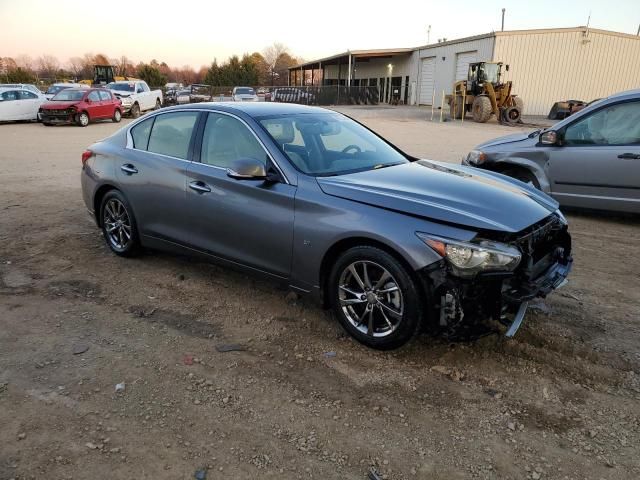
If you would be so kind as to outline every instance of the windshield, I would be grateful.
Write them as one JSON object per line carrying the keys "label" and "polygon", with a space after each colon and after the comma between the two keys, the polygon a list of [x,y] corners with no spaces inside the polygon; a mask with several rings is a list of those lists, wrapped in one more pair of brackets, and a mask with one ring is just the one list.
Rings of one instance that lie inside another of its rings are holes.
{"label": "windshield", "polygon": [[81,100],[83,97],[85,92],[81,90],[65,89],[55,95],[51,100],[62,101],[74,101]]}
{"label": "windshield", "polygon": [[494,83],[499,83],[499,65],[497,64],[485,63],[482,67],[479,76],[479,81],[483,82]]}
{"label": "windshield", "polygon": [[71,88],[71,86],[67,86],[53,85],[47,89],[46,94],[55,94],[61,91],[62,90],[69,88]]}
{"label": "windshield", "polygon": [[255,95],[255,93],[253,89],[251,88],[237,88],[235,93],[239,95]]}
{"label": "windshield", "polygon": [[295,167],[307,174],[317,176],[327,176],[338,175],[408,163],[407,158],[366,128],[350,119],[339,114],[322,113],[318,114],[302,114],[261,118],[260,123]]}
{"label": "windshield", "polygon": [[106,86],[106,88],[113,90],[132,92],[136,91],[135,90],[135,85],[134,83],[126,82],[114,82],[116,83],[111,83]]}

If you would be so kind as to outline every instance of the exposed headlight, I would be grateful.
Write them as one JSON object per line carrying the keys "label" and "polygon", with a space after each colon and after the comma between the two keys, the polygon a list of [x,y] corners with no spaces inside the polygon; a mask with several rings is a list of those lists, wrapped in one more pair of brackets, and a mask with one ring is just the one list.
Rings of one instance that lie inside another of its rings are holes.
{"label": "exposed headlight", "polygon": [[481,241],[477,243],[463,242],[429,235],[418,231],[416,235],[424,242],[449,262],[455,273],[461,276],[471,276],[482,271],[511,271],[515,269],[521,260],[521,254],[518,249],[509,245],[490,241]]}
{"label": "exposed headlight", "polygon": [[475,165],[477,165],[481,164],[486,160],[487,156],[485,153],[479,150],[473,150],[468,154],[466,159],[468,163]]}

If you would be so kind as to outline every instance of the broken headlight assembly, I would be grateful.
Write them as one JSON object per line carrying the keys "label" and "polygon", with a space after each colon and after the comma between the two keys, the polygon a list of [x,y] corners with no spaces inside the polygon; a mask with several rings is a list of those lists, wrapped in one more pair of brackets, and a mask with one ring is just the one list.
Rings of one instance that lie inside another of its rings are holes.
{"label": "broken headlight assembly", "polygon": [[470,277],[480,272],[487,271],[513,271],[518,265],[521,259],[521,252],[516,248],[506,244],[484,240],[476,242],[465,242],[439,237],[417,232],[416,235],[427,245],[444,258],[452,268],[454,274],[463,277]]}

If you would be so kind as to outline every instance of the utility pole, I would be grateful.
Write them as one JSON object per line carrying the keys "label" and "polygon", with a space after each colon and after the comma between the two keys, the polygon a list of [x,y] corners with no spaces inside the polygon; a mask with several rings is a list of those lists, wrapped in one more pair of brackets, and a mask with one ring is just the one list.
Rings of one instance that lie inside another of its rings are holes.
{"label": "utility pole", "polygon": [[[431,44],[430,43],[430,39],[431,25],[428,25],[427,34],[427,45]],[[640,31],[640,26],[639,28],[639,33]]]}
{"label": "utility pole", "polygon": [[637,34],[635,35],[640,36],[640,23],[638,27]]}
{"label": "utility pole", "polygon": [[507,9],[503,8],[502,9],[502,14],[501,27],[501,31],[504,31],[504,26],[505,10]]}

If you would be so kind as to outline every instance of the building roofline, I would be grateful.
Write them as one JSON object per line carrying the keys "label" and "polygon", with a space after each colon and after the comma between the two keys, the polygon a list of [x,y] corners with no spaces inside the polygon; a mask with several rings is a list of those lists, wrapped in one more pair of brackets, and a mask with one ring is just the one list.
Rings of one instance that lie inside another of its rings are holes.
{"label": "building roofline", "polygon": [[346,57],[350,55],[357,57],[369,56],[373,57],[381,55],[388,55],[410,53],[416,49],[408,46],[404,48],[375,49],[359,50],[355,50],[347,51],[337,54],[306,62],[297,65],[289,68],[289,70],[297,69],[314,64],[334,60],[341,57]]}
{"label": "building roofline", "polygon": [[322,62],[330,61],[350,54],[354,56],[371,56],[383,54],[397,54],[408,53],[421,50],[488,38],[501,36],[522,35],[530,35],[550,33],[579,32],[586,32],[595,33],[633,39],[640,40],[640,36],[632,34],[583,26],[575,27],[548,28],[538,29],[528,29],[518,30],[496,31],[450,40],[423,45],[417,47],[409,48],[354,50],[345,52],[299,64],[288,69],[291,70]]}

